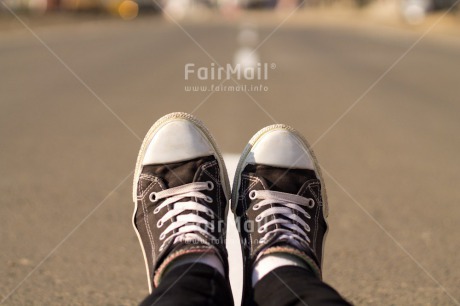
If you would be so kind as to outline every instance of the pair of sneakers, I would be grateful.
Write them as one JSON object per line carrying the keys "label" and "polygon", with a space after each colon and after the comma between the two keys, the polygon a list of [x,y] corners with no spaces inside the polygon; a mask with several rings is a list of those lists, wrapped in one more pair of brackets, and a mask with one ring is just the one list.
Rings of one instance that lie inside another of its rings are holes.
{"label": "pair of sneakers", "polygon": [[139,153],[134,174],[133,195],[134,204],[133,225],[141,245],[145,261],[150,292],[157,286],[168,267],[174,262],[189,255],[198,256],[216,255],[228,281],[228,258],[225,245],[226,237],[226,223],[230,200],[242,244],[245,281],[244,290],[249,290],[254,267],[259,260],[271,254],[287,255],[309,267],[320,278],[325,236],[327,229],[326,217],[328,212],[324,186],[316,159],[303,137],[290,127],[278,124],[266,127],[254,135],[242,153],[235,175],[232,192],[223,159],[212,136],[202,122],[187,113],[172,113],[161,118],[154,124],[145,137]]}

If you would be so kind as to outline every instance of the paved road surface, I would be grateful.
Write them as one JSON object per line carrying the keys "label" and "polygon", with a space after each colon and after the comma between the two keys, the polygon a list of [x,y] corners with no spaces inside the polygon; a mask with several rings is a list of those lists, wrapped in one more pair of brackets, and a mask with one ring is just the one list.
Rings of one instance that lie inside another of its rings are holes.
{"label": "paved road surface", "polygon": [[[184,80],[184,66],[188,63],[209,67],[212,63],[206,52],[222,64],[231,63],[239,46],[237,40],[241,25],[219,21],[197,22],[182,25],[195,42],[176,25],[157,18],[143,18],[129,23],[107,20],[34,28],[36,35],[45,43],[46,48],[28,31],[19,29],[0,32],[0,225],[0,297],[8,305],[133,305],[142,299],[147,291],[141,252],[131,225],[131,175],[141,138],[156,119],[171,111],[193,112],[209,126],[230,161],[257,130],[274,122],[288,123],[301,131],[313,144],[324,170],[331,209],[324,270],[325,279],[357,305],[456,305],[460,299],[459,177],[460,131],[460,43],[424,38],[378,82],[374,84],[420,36],[396,30],[326,24],[286,25],[274,33],[258,50],[262,62],[277,64],[266,81],[252,83],[267,86],[268,92],[237,93],[231,92],[214,93],[203,102],[210,92],[185,92],[185,85],[201,84],[198,79]],[[258,28],[261,42],[277,26],[266,22]],[[341,119],[342,114],[358,99],[356,106]]]}

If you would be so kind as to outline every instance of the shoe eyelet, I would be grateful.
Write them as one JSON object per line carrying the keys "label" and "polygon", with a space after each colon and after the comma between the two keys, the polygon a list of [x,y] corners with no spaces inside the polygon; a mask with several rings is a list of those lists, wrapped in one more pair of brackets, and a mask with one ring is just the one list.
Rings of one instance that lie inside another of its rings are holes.
{"label": "shoe eyelet", "polygon": [[206,196],[205,201],[208,203],[213,203],[213,199],[209,196]]}
{"label": "shoe eyelet", "polygon": [[262,220],[262,216],[260,215],[258,215],[255,219],[256,222],[260,222]]}
{"label": "shoe eyelet", "polygon": [[260,207],[259,203],[258,203],[254,205],[253,208],[254,211],[258,210]]}
{"label": "shoe eyelet", "polygon": [[161,228],[162,227],[164,223],[160,220],[157,222],[157,228]]}
{"label": "shoe eyelet", "polygon": [[214,183],[211,181],[207,181],[207,189],[209,190],[213,190],[214,188]]}
{"label": "shoe eyelet", "polygon": [[265,228],[266,227],[262,226],[260,227],[259,227],[257,231],[259,232],[257,233],[261,233],[265,232]]}
{"label": "shoe eyelet", "polygon": [[214,215],[214,212],[210,209],[209,208],[206,212],[207,215],[211,217],[215,216]]}
{"label": "shoe eyelet", "polygon": [[249,197],[251,200],[255,200],[257,197],[257,192],[256,190],[252,190],[251,192],[250,190]]}
{"label": "shoe eyelet", "polygon": [[310,208],[310,209],[314,207],[315,205],[315,201],[313,199],[309,198],[309,203],[308,208]]}
{"label": "shoe eyelet", "polygon": [[165,239],[165,235],[166,234],[162,233],[159,238],[161,239],[159,240],[164,240]]}
{"label": "shoe eyelet", "polygon": [[149,198],[149,200],[153,203],[157,201],[156,197],[156,193],[155,192],[151,192],[153,193],[150,193]]}
{"label": "shoe eyelet", "polygon": [[155,213],[153,214],[158,214],[160,210],[160,208],[158,207],[156,207],[153,212]]}
{"label": "shoe eyelet", "polygon": [[214,231],[215,228],[213,223],[210,223],[206,225],[206,229],[209,229],[210,231]]}

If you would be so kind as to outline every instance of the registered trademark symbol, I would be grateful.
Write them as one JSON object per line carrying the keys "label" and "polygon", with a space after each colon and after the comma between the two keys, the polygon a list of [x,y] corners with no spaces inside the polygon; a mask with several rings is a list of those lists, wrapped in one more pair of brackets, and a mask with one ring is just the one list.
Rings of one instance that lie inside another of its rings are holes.
{"label": "registered trademark symbol", "polygon": [[274,63],[273,62],[270,66],[270,68],[273,69],[271,70],[276,69],[276,64]]}

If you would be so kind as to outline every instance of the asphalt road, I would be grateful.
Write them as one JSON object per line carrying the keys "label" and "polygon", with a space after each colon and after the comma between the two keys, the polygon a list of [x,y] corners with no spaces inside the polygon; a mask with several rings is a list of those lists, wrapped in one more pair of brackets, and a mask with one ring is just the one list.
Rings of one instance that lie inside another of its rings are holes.
{"label": "asphalt road", "polygon": [[[267,38],[258,50],[262,62],[277,65],[268,71],[268,80],[241,83],[266,86],[267,92],[187,92],[185,85],[217,85],[219,81],[184,80],[184,67],[188,62],[200,67],[211,67],[212,58],[223,65],[231,63],[240,46],[237,39],[241,24],[217,20],[184,23],[181,27],[157,17],[147,17],[131,22],[111,20],[88,21],[60,26],[33,27],[35,35],[20,26],[0,33],[0,298],[5,305],[134,305],[147,294],[142,255],[131,224],[131,178],[141,139],[156,118],[173,111],[193,112],[207,124],[230,161],[258,129],[275,122],[290,124],[302,132],[312,143],[324,170],[330,205],[330,230],[326,244],[324,278],[347,298],[359,305],[458,305],[460,298],[459,222],[460,218],[460,136],[460,42],[439,40],[428,35],[411,48],[421,34],[375,27],[350,27],[337,23],[286,24],[269,36],[279,22],[263,22],[258,28],[259,42]],[[247,17],[257,24],[258,17]],[[231,80],[223,85],[236,85]]]}

